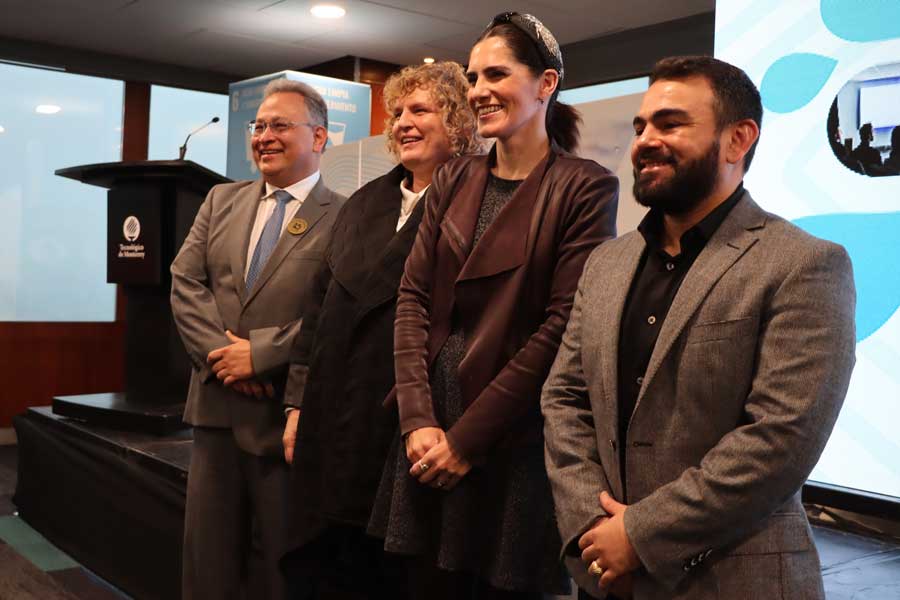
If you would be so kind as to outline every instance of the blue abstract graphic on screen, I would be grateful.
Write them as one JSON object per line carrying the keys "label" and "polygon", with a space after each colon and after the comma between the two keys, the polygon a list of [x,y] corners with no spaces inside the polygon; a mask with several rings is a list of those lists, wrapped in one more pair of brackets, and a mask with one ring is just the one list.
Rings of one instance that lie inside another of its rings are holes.
{"label": "blue abstract graphic on screen", "polygon": [[885,40],[900,37],[900,2],[883,0],[821,0],[821,14],[823,22],[830,31],[842,39],[853,42],[867,42]]}
{"label": "blue abstract graphic on screen", "polygon": [[817,95],[832,73],[837,63],[834,59],[816,54],[808,53],[796,53],[778,59],[768,70],[760,86],[760,91],[765,107],[775,112],[784,113],[796,110],[804,106]]}
{"label": "blue abstract graphic on screen", "polygon": [[[900,76],[900,2],[889,0],[717,0],[715,56],[742,67],[759,86],[765,110],[760,145],[745,183],[764,208],[782,215],[814,235],[844,245],[852,259],[857,295],[857,362],[844,407],[824,453],[810,479],[817,481],[900,497],[900,436],[895,424],[900,418],[900,264],[895,258],[900,244],[900,175],[887,166],[895,154],[891,135],[900,122],[892,108],[900,103],[892,99],[895,80]],[[871,161],[859,158],[872,147],[878,153]]]}
{"label": "blue abstract graphic on screen", "polygon": [[[900,243],[900,213],[866,214],[841,213],[802,218],[794,221],[812,234],[845,245],[854,265],[858,299],[857,312],[857,341],[864,340],[882,326],[900,306],[900,269],[891,269],[891,261],[884,260]],[[760,85],[761,98],[766,109],[779,113],[788,113],[801,109],[816,97],[825,85],[838,63],[836,59],[818,54],[802,52],[789,54],[777,59],[767,70]],[[832,33],[848,41],[865,42],[900,37],[900,2],[879,2],[861,3],[857,0],[821,0],[822,21]]]}
{"label": "blue abstract graphic on screen", "polygon": [[817,237],[831,240],[844,246],[851,257],[857,294],[856,333],[858,341],[862,341],[881,328],[900,306],[900,262],[888,257],[894,257],[900,244],[900,212],[883,214],[838,214],[810,216],[795,220],[796,224]]}

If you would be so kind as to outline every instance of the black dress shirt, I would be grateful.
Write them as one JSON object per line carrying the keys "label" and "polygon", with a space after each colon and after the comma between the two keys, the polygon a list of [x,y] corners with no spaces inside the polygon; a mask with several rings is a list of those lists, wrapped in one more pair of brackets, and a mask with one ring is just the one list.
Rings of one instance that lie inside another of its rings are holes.
{"label": "black dress shirt", "polygon": [[647,367],[659,334],[673,300],[690,268],[707,243],[742,195],[743,187],[740,183],[736,190],[721,204],[680,237],[680,254],[671,257],[662,247],[663,215],[661,211],[651,210],[637,228],[645,239],[646,247],[641,258],[626,300],[619,335],[618,370],[618,443],[622,482],[625,486],[625,449],[628,424],[633,413]]}

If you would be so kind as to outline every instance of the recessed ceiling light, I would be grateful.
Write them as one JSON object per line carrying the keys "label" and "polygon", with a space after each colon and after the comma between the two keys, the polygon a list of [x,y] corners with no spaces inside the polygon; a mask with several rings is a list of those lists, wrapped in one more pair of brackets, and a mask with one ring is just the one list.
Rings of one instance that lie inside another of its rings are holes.
{"label": "recessed ceiling light", "polygon": [[432,57],[427,57],[423,58],[423,63],[428,64],[433,64],[435,61],[436,60]]}
{"label": "recessed ceiling light", "polygon": [[4,133],[5,132],[5,128],[2,126],[0,126],[0,134]]}
{"label": "recessed ceiling light", "polygon": [[344,8],[340,6],[331,4],[316,4],[310,10],[311,14],[317,18],[328,19],[336,19],[345,16],[346,12]]}
{"label": "recessed ceiling light", "polygon": [[40,114],[54,114],[58,113],[61,109],[61,107],[57,105],[44,104],[38,105],[35,109],[36,112]]}

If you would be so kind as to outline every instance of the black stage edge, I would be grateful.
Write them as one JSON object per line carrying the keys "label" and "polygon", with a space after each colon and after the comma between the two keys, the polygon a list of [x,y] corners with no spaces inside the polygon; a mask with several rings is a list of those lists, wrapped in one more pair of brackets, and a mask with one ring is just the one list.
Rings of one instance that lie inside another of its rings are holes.
{"label": "black stage edge", "polygon": [[13,499],[21,518],[77,561],[135,598],[169,600],[180,598],[183,525],[187,476],[193,437],[189,430],[163,436],[119,431],[54,415],[49,406],[30,409],[13,421],[18,440],[18,483]]}
{"label": "black stage edge", "polygon": [[131,400],[123,393],[104,393],[53,397],[52,411],[56,415],[82,420],[103,427],[154,434],[159,436],[166,435],[185,428],[182,418],[185,403],[179,402],[168,404],[152,404]]}
{"label": "black stage edge", "polygon": [[810,481],[803,486],[802,498],[805,503],[816,504],[840,509],[863,515],[896,521],[900,512],[900,498],[876,493],[819,482]]}

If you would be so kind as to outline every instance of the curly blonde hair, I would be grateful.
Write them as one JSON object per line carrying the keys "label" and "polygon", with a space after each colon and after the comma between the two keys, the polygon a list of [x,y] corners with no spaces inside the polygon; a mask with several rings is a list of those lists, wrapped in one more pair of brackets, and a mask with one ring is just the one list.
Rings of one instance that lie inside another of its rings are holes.
{"label": "curly blonde hair", "polygon": [[389,116],[385,123],[385,132],[388,150],[399,160],[397,148],[391,134],[393,125],[397,118],[394,114],[394,107],[397,102],[419,88],[428,91],[438,108],[454,155],[477,154],[483,151],[484,142],[477,134],[475,117],[467,103],[466,94],[469,85],[462,67],[458,63],[450,61],[434,62],[436,63],[404,67],[401,71],[392,75],[386,83],[383,92],[384,107]]}

